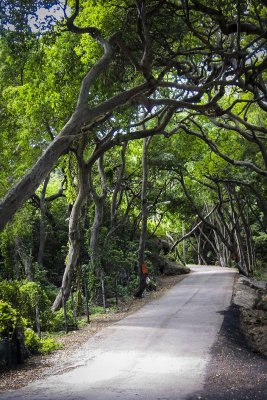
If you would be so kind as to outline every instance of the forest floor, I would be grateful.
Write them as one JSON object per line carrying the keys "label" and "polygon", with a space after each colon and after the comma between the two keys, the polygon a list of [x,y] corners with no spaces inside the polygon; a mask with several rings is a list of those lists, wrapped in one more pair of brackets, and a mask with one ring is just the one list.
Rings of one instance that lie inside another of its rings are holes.
{"label": "forest floor", "polygon": [[[186,275],[181,275],[177,276],[164,276],[157,279],[157,292],[147,292],[144,298],[140,299],[132,298],[125,302],[120,304],[118,311],[114,312],[107,312],[104,314],[95,315],[91,316],[91,323],[75,331],[60,335],[57,341],[63,344],[63,348],[54,352],[50,355],[38,356],[32,356],[22,365],[16,369],[0,374],[0,392],[8,390],[17,389],[26,385],[31,382],[44,377],[50,375],[55,367],[70,356],[72,352],[91,337],[104,328],[118,321],[139,309],[149,302],[160,297],[174,285],[186,277]],[[265,318],[260,318],[260,323],[254,312],[245,312],[230,313],[235,322],[235,329],[240,330],[240,325],[249,340],[249,344],[253,346],[250,351],[264,354],[266,351],[267,332],[266,313],[265,311]]]}

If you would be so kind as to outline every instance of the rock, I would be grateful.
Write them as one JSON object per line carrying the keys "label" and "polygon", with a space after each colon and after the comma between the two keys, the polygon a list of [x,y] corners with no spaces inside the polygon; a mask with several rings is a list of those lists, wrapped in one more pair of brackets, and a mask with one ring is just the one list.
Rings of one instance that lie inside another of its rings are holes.
{"label": "rock", "polygon": [[[251,309],[254,308],[256,303],[258,299],[258,295],[257,290],[254,289],[239,282],[238,282],[236,286],[236,292],[233,299],[235,305],[243,307],[247,309]],[[241,278],[239,279],[244,279],[242,278]]]}
{"label": "rock", "polygon": [[262,310],[267,311],[267,295],[263,295],[265,296],[262,296],[260,300],[257,303],[257,309],[258,309]]}
{"label": "rock", "polygon": [[255,279],[246,277],[241,277],[239,281],[241,283],[255,289],[261,289],[266,290],[267,288],[267,282],[265,281],[259,281]]}
{"label": "rock", "polygon": [[154,267],[156,272],[159,272],[164,275],[177,275],[186,274],[190,272],[190,270],[188,267],[178,264],[175,262],[167,259],[163,257],[156,254],[150,254],[149,258],[152,263]]}
{"label": "rock", "polygon": [[176,275],[187,274],[191,271],[190,270],[188,267],[177,264],[175,262],[169,261],[168,261],[164,267],[163,272],[163,274],[168,276],[171,275]]}

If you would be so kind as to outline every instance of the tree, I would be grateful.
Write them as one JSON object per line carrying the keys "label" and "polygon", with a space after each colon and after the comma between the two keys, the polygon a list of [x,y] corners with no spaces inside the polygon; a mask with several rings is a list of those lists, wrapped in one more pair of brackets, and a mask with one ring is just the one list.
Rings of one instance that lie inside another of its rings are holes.
{"label": "tree", "polygon": [[[162,0],[102,2],[72,0],[64,3],[65,20],[36,33],[32,32],[27,25],[29,17],[39,6],[49,2],[28,2],[28,12],[24,2],[16,1],[12,6],[3,1],[2,9],[11,10],[1,27],[3,47],[1,55],[5,65],[1,73],[1,112],[5,118],[1,121],[3,161],[1,194],[6,194],[0,204],[0,229],[2,229],[48,177],[50,172],[68,157],[75,159],[76,167],[73,171],[75,188],[67,188],[73,192],[72,209],[69,221],[69,250],[62,282],[63,292],[68,296],[82,247],[80,229],[88,215],[83,215],[90,185],[96,207],[90,216],[96,222],[90,236],[93,259],[97,259],[98,228],[111,222],[110,233],[131,219],[135,219],[132,238],[138,230],[140,219],[143,214],[144,228],[153,226],[151,217],[146,224],[146,211],[138,205],[139,190],[124,189],[124,195],[119,187],[129,166],[125,157],[112,200],[105,181],[107,172],[102,160],[114,159],[118,148],[138,139],[153,138],[150,150],[159,160],[154,165],[160,189],[149,188],[150,210],[161,215],[153,229],[168,233],[175,243],[180,240],[182,222],[187,229],[186,237],[196,236],[200,258],[207,260],[207,252],[212,250],[224,265],[228,263],[232,240],[245,261],[244,254],[251,254],[245,259],[249,272],[253,267],[252,233],[246,227],[254,218],[248,217],[249,209],[264,215],[256,221],[266,227],[267,215],[264,199],[266,195],[266,125],[265,121],[266,101],[266,33],[264,29],[266,6],[265,2],[219,2]],[[112,205],[111,221],[105,220],[105,208],[109,201]],[[102,193],[95,167],[98,162],[102,178]],[[54,305],[54,310],[63,302],[60,294]],[[13,23],[15,32],[8,31],[6,23]],[[13,139],[19,143],[16,149],[8,144]],[[124,217],[116,221],[119,206]],[[242,187],[250,188],[249,196],[245,196]],[[19,6],[22,16],[17,18]],[[177,146],[182,151],[177,151],[171,146]],[[175,229],[175,219],[180,220]],[[8,68],[13,62],[16,68]]]}
{"label": "tree", "polygon": [[145,251],[147,239],[147,231],[148,209],[147,199],[148,177],[148,158],[149,144],[152,137],[148,137],[143,139],[143,145],[142,168],[142,178],[141,201],[141,225],[139,243],[138,254],[137,261],[138,259],[139,281],[139,287],[135,295],[137,297],[142,297],[144,291],[146,287],[146,279],[147,275],[144,272],[142,267],[145,262]]}
{"label": "tree", "polygon": [[[79,134],[86,134],[85,126],[89,127],[105,118],[110,118],[116,108],[129,104],[132,100],[147,107],[153,119],[154,113],[167,107],[178,116],[181,109],[193,111],[193,116],[197,112],[213,122],[227,118],[234,119],[231,127],[240,133],[243,125],[247,130],[246,139],[255,141],[265,159],[264,145],[255,133],[256,127],[248,121],[248,110],[256,103],[264,112],[265,106],[262,97],[265,93],[263,76],[265,72],[264,45],[264,31],[261,24],[265,10],[264,3],[257,5],[240,2],[237,7],[233,4],[221,9],[221,3],[215,2],[212,7],[195,0],[180,4],[175,1],[153,2],[122,3],[117,8],[111,1],[105,11],[99,4],[94,10],[101,18],[101,23],[107,31],[106,21],[111,9],[118,19],[116,24],[114,19],[110,25],[112,31],[110,38],[104,39],[99,28],[92,26],[84,26],[82,12],[92,12],[92,3],[87,6],[82,2],[76,1],[71,16],[66,18],[66,26],[69,31],[79,35],[88,34],[102,46],[104,54],[86,74],[81,87],[75,110],[68,122],[25,177],[7,194],[1,205],[1,229],[15,212],[30,196],[49,172],[59,157],[68,149]],[[92,106],[89,94],[98,83],[98,79],[103,71],[113,73],[115,65],[119,65],[124,74],[117,78],[113,88],[115,94],[96,105]],[[220,105],[220,101],[225,95],[227,88],[234,88],[240,92],[246,90],[251,96],[250,100],[235,99],[226,110]],[[239,102],[245,102],[244,118],[240,119],[235,112],[235,105]],[[179,35],[170,32],[166,24],[159,25],[164,18],[176,28]],[[177,127],[189,131],[184,124],[191,119],[190,112],[186,121],[183,116]],[[236,161],[235,165],[244,165],[250,168],[250,162]],[[134,78],[129,80],[129,75],[133,65],[136,72]],[[262,174],[266,174],[261,167],[252,167]],[[264,134],[265,130],[257,126],[258,131]],[[258,23],[251,23],[256,15]],[[203,33],[203,26],[207,27],[207,33]],[[124,91],[118,89],[122,82]],[[199,23],[198,15],[203,17]],[[182,23],[187,24],[181,30]],[[137,34],[133,33],[137,26]],[[173,97],[174,92],[178,93]]]}

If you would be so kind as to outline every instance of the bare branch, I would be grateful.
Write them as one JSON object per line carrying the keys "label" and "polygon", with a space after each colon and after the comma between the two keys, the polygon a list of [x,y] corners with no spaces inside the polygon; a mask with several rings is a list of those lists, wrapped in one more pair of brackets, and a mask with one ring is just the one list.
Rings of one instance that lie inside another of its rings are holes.
{"label": "bare branch", "polygon": [[194,234],[194,233],[206,220],[217,208],[217,205],[200,221],[187,233],[177,240],[175,242],[172,246],[170,250],[170,252],[172,252],[178,244]]}

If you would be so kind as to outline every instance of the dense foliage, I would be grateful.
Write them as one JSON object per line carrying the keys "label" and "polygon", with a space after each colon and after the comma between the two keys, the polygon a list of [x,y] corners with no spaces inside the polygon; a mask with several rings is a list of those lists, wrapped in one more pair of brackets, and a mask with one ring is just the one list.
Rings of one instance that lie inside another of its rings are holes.
{"label": "dense foliage", "polygon": [[0,336],[13,331],[20,320],[32,350],[40,350],[40,340],[34,331],[39,334],[76,327],[78,317],[101,305],[105,308],[117,306],[121,298],[134,294],[142,274],[140,266],[144,260],[148,262],[152,276],[161,271],[152,254],[159,253],[182,263],[210,263],[225,266],[237,266],[241,274],[261,276],[266,268],[267,218],[266,194],[267,158],[266,138],[267,130],[265,114],[267,106],[266,2],[253,0],[236,2],[195,0],[99,1],[88,0],[50,1],[18,1],[1,1],[0,138],[0,194],[2,198],[0,205],[0,295],[2,311]]}

